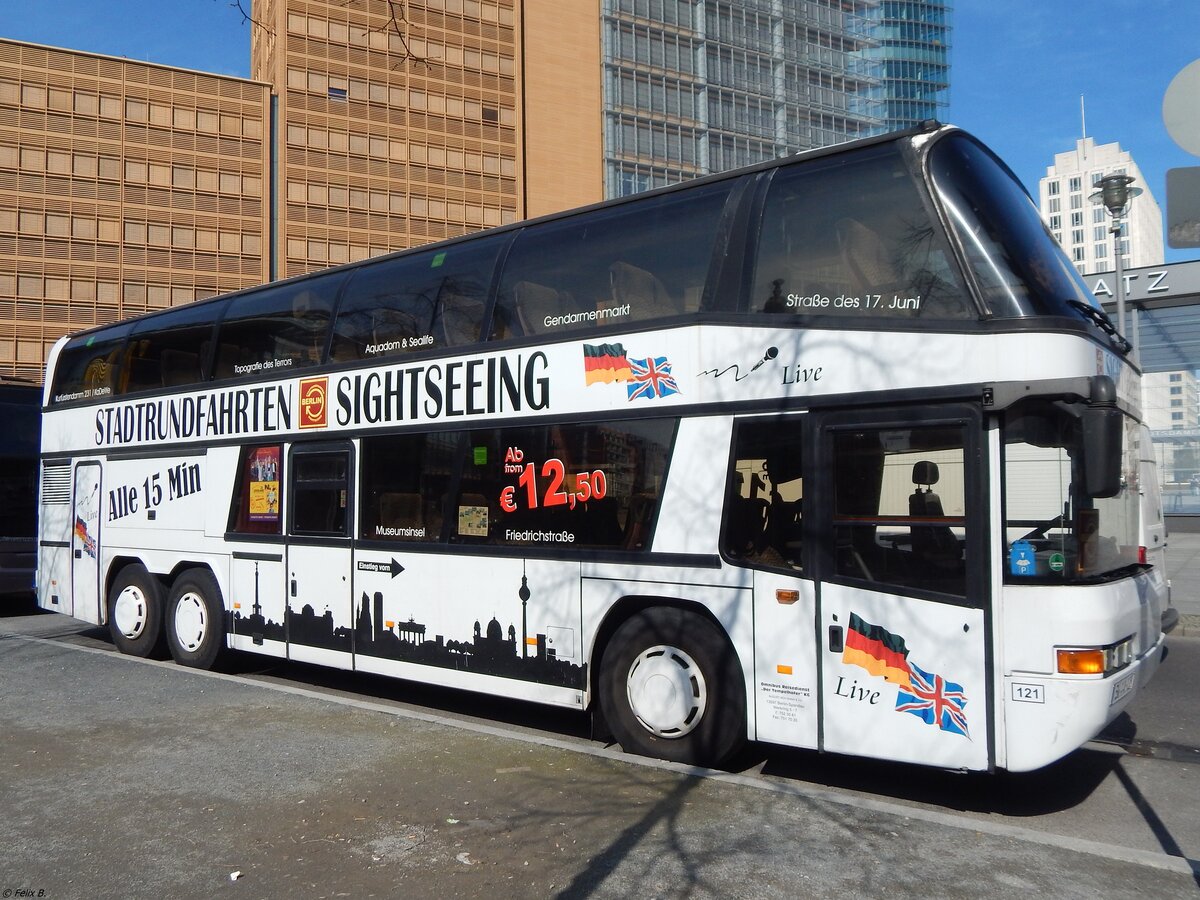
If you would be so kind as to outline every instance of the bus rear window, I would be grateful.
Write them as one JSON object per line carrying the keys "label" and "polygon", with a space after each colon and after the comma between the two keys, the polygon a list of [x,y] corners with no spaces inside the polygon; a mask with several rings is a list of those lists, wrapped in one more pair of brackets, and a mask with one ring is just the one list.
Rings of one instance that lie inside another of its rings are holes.
{"label": "bus rear window", "polygon": [[72,338],[61,351],[55,369],[50,398],[51,405],[76,401],[97,400],[118,392],[121,355],[130,326],[122,325]]}

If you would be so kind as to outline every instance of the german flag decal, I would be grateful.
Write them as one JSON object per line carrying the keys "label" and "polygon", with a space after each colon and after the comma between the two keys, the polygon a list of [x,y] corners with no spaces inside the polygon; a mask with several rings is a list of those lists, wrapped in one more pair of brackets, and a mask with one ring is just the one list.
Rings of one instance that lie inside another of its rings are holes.
{"label": "german flag decal", "polygon": [[861,666],[872,675],[881,676],[888,682],[904,686],[911,685],[911,676],[907,659],[908,651],[903,637],[894,634],[879,626],[868,623],[852,612],[843,653],[843,663]]}
{"label": "german flag decal", "polygon": [[583,344],[585,384],[624,382],[631,380],[632,376],[631,364],[626,356],[626,352],[622,344],[605,344],[597,345]]}

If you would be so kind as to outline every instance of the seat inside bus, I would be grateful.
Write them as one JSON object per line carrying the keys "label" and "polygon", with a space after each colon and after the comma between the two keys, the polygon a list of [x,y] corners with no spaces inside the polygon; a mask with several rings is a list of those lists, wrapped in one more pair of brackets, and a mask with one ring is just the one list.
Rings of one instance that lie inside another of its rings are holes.
{"label": "seat inside bus", "polygon": [[630,316],[635,319],[656,318],[678,314],[683,311],[679,300],[672,295],[660,278],[651,272],[623,261],[616,261],[609,266],[609,275],[613,305],[618,306],[630,305]]}
{"label": "seat inside bus", "polygon": [[[962,561],[962,547],[949,525],[915,524],[911,528],[912,551],[915,564],[945,568],[956,568]],[[912,478],[915,488],[909,499],[909,513],[916,519],[945,518],[940,498],[931,488],[939,479],[938,465],[934,462],[923,460],[914,464]]]}

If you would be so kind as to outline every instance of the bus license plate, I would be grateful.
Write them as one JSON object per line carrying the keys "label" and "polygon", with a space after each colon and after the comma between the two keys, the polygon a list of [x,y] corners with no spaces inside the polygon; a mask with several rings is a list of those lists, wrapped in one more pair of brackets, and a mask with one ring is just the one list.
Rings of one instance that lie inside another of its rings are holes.
{"label": "bus license plate", "polygon": [[1116,704],[1128,695],[1133,689],[1135,685],[1135,673],[1130,673],[1119,681],[1114,684],[1112,690],[1112,698],[1110,702],[1110,706]]}

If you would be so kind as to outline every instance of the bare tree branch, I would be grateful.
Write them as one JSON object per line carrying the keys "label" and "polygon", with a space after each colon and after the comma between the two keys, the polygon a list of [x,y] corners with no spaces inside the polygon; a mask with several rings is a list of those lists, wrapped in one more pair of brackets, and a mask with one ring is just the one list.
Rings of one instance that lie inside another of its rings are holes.
{"label": "bare tree branch", "polygon": [[[429,68],[432,62],[430,57],[415,53],[412,48],[410,33],[413,25],[407,18],[407,3],[403,0],[383,0],[387,7],[387,21],[382,25],[366,29],[366,33],[394,34],[399,40],[402,50],[394,67],[398,67],[410,61]],[[229,0],[228,5],[241,15],[241,24],[249,23],[253,26],[261,28],[269,34],[275,34],[272,27],[254,16],[252,11],[246,8],[246,0]],[[360,0],[343,0],[340,4],[344,9],[358,4]],[[389,42],[388,54],[392,55]],[[371,0],[361,0],[365,4]]]}
{"label": "bare tree branch", "polygon": [[[408,32],[413,27],[407,18],[407,5],[405,0],[385,0],[388,10],[388,21],[382,26],[368,29],[368,33],[374,32],[395,34],[398,38],[402,48],[402,52],[396,66],[401,65],[405,62],[412,61],[429,68],[431,64],[429,57],[417,54],[412,49]],[[344,5],[348,6],[356,0],[345,0]]]}
{"label": "bare tree branch", "polygon": [[241,24],[249,23],[266,31],[267,33],[274,34],[273,28],[253,16],[243,5],[243,0],[231,0],[228,4],[230,7],[236,9],[241,16]]}

